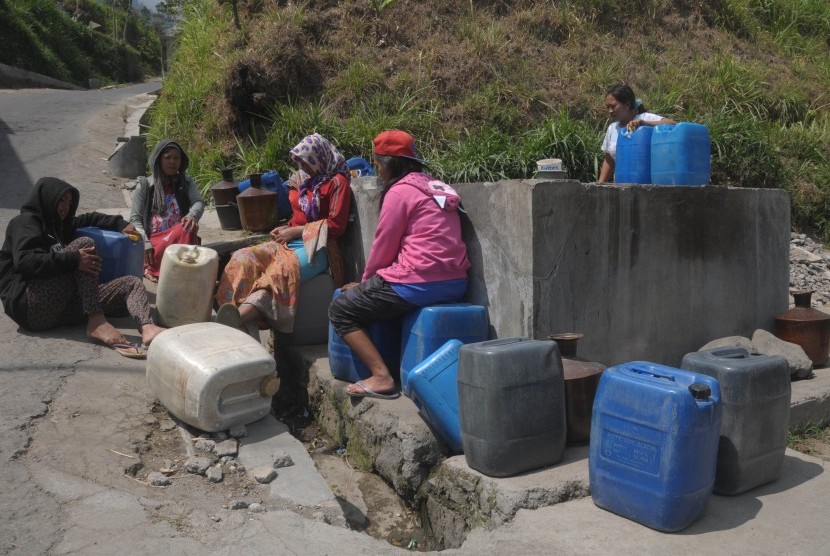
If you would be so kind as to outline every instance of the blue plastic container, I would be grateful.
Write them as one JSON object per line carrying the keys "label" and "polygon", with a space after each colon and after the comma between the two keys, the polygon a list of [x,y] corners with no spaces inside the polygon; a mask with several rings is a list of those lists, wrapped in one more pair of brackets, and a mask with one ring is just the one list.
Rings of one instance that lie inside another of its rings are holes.
{"label": "blue plastic container", "polygon": [[615,178],[615,183],[646,184],[651,183],[651,144],[654,127],[645,125],[637,128],[632,132],[619,130],[616,147]]}
{"label": "blue plastic container", "polygon": [[[346,344],[337,334],[330,322],[328,328],[328,344],[329,362],[332,375],[336,378],[350,382],[356,382],[369,377],[371,373]],[[394,319],[374,323],[366,327],[367,333],[382,357],[393,377],[398,380],[400,353],[401,319]],[[340,289],[336,289],[332,298],[340,296]]]}
{"label": "blue plastic container", "polygon": [[452,452],[458,454],[463,452],[459,415],[457,375],[458,375],[458,358],[463,342],[454,339],[447,342],[409,372],[410,397],[418,408],[424,418],[443,442],[449,447]]}
{"label": "blue plastic container", "polygon": [[[277,193],[277,216],[278,220],[283,220],[292,216],[292,211],[288,195],[289,186],[288,181],[284,182],[276,171],[270,170],[263,173],[261,179],[261,186],[265,189]],[[248,178],[238,183],[239,192],[241,193],[250,187],[250,179]]]}
{"label": "blue plastic container", "polygon": [[406,315],[403,320],[400,369],[402,391],[409,397],[408,376],[410,371],[450,339],[456,339],[465,344],[488,340],[488,315],[485,307],[466,303],[451,303],[423,307]]}
{"label": "blue plastic container", "polygon": [[105,283],[127,275],[143,277],[143,263],[144,245],[142,239],[134,240],[120,232],[93,227],[82,227],[75,230],[75,237],[91,237],[95,244],[96,254],[102,258],[102,270],[98,278],[99,283]]}
{"label": "blue plastic container", "polygon": [[722,408],[719,385],[716,378],[648,362],[631,362],[607,368],[601,377],[593,408],[589,460],[590,485],[594,503],[600,507],[660,531],[677,531],[685,528],[701,516],[711,496],[714,484]]}
{"label": "blue plastic container", "polygon": [[374,170],[369,162],[360,157],[354,157],[347,160],[346,162],[352,177],[374,176],[375,174]]}
{"label": "blue plastic container", "polygon": [[684,357],[680,366],[684,369],[709,375],[717,379],[721,388],[723,409],[714,493],[734,495],[777,479],[783,464],[787,444],[791,397],[791,382],[788,362],[781,356],[768,356],[749,353],[745,348],[726,347],[717,349],[688,353]]}
{"label": "blue plastic container", "polygon": [[711,147],[708,129],[705,125],[686,122],[676,124],[656,126],[652,135],[651,148],[651,183],[661,185],[680,185],[703,186],[709,183],[711,167]]}

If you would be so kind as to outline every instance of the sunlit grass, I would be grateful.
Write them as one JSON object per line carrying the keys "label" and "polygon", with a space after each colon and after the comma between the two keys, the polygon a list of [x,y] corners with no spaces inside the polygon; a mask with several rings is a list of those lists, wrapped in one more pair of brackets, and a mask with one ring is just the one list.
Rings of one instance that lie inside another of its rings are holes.
{"label": "sunlit grass", "polygon": [[[453,20],[417,20],[425,28],[418,41],[379,45],[372,35],[372,11],[356,0],[344,0],[337,9],[321,7],[312,12],[306,3],[269,3],[259,18],[244,22],[242,34],[234,30],[225,7],[212,0],[189,0],[175,63],[164,83],[164,93],[154,109],[151,139],[167,136],[183,141],[191,151],[193,172],[205,187],[218,180],[221,166],[235,165],[239,177],[253,170],[274,169],[286,176],[294,169],[287,152],[308,133],[319,132],[334,142],[346,156],[369,156],[373,138],[381,129],[402,128],[414,134],[419,149],[436,173],[449,182],[472,182],[531,177],[538,158],[561,157],[570,177],[586,182],[595,181],[602,156],[599,147],[608,122],[602,101],[607,87],[622,80],[631,83],[650,111],[681,120],[708,125],[712,142],[712,182],[721,185],[783,188],[791,193],[794,223],[830,235],[830,96],[830,4],[824,0],[722,0],[694,15],[681,11],[674,0],[569,0],[541,3],[524,0],[502,3],[476,3],[451,11]],[[249,130],[230,131],[224,89],[234,61],[255,56],[248,43],[256,25],[273,25],[296,34],[323,70],[323,88],[276,102],[268,114],[255,118]],[[389,37],[404,36],[407,11],[418,6],[398,2],[383,10],[383,21],[394,31]],[[622,26],[619,21],[670,21],[678,28],[660,24],[660,31]],[[706,43],[686,42],[686,25],[706,29]],[[469,61],[463,80],[451,72]],[[348,12],[354,19],[337,20]]]}

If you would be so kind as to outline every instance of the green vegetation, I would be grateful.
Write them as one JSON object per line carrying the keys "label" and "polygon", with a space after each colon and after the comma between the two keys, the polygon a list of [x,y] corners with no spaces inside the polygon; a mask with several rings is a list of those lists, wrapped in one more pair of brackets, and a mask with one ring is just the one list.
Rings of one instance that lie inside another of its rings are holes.
{"label": "green vegetation", "polygon": [[818,424],[810,424],[810,425],[794,429],[788,432],[787,446],[792,449],[804,451],[804,444],[812,441],[823,440],[827,435],[827,428]]}
{"label": "green vegetation", "polygon": [[52,0],[0,0],[0,62],[78,85],[87,86],[89,78],[97,78],[103,83],[133,82],[142,80],[147,73],[156,73],[160,68],[160,28],[150,28],[144,24],[148,17],[126,17],[127,12],[92,0],[71,0],[62,6]]}
{"label": "green vegetation", "polygon": [[151,139],[172,135],[189,146],[197,179],[206,187],[220,179],[218,168],[236,164],[239,174],[259,167],[289,172],[288,150],[307,133],[317,131],[333,140],[347,156],[369,156],[373,135],[392,126],[410,131],[437,174],[451,182],[529,177],[538,158],[562,157],[571,178],[594,181],[601,161],[600,143],[608,122],[603,106],[605,88],[621,80],[630,83],[651,111],[676,119],[707,124],[713,143],[712,184],[748,187],[781,187],[792,193],[794,226],[816,230],[830,240],[830,5],[824,0],[565,0],[556,2],[523,0],[470,0],[466,2],[345,0],[331,2],[239,1],[239,30],[234,25],[230,5],[212,0],[187,0],[176,59],[154,111]]}

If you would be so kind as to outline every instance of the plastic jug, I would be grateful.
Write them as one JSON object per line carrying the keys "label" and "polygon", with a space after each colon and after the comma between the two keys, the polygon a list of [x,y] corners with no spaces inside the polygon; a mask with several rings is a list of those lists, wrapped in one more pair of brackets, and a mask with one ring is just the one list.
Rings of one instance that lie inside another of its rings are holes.
{"label": "plastic jug", "polygon": [[485,307],[466,303],[450,303],[423,307],[413,311],[403,318],[400,371],[402,392],[409,397],[408,376],[411,370],[450,339],[460,340],[464,344],[484,341],[488,339],[488,315]]}
{"label": "plastic jug", "polygon": [[332,277],[328,272],[323,272],[301,284],[298,296],[293,332],[289,333],[279,333],[279,341],[286,345],[297,345],[326,344],[328,337],[328,307],[335,289]]}
{"label": "plastic jug", "polygon": [[563,371],[558,348],[555,342],[531,340],[524,338],[508,338],[464,345],[460,351],[458,367],[458,396],[462,443],[466,461],[470,467],[490,476],[504,477],[558,463],[563,457],[566,438],[566,431]]}
{"label": "plastic jug", "polygon": [[218,274],[219,258],[217,252],[210,248],[190,245],[174,244],[167,247],[162,256],[156,299],[157,312],[164,326],[171,327],[210,320],[214,289]]}
{"label": "plastic jug", "polygon": [[120,277],[130,275],[138,277],[143,277],[143,267],[144,245],[139,235],[132,237],[121,232],[94,227],[82,227],[75,230],[75,237],[90,237],[95,243],[96,254],[102,258],[102,270],[98,278],[99,283],[105,283]]}
{"label": "plastic jug", "polygon": [[597,506],[657,530],[677,531],[689,525],[702,514],[710,498],[714,482],[722,408],[718,382],[713,377],[647,362],[631,362],[607,368],[602,375],[594,402],[590,437],[589,474],[592,497]]}
{"label": "plastic jug", "polygon": [[347,160],[346,163],[350,171],[351,177],[375,176],[375,172],[370,163],[361,157],[354,157]]}
{"label": "plastic jug", "polygon": [[458,359],[461,348],[464,344],[460,341],[454,339],[447,342],[410,371],[409,383],[410,389],[410,397],[418,408],[424,419],[431,425],[432,429],[453,453],[462,453],[463,449],[460,426],[459,415],[457,374],[458,376]]}
{"label": "plastic jug", "polygon": [[616,148],[615,183],[646,184],[651,183],[651,144],[654,127],[643,125],[630,132],[625,130],[619,130]]}
{"label": "plastic jug", "polygon": [[714,493],[734,495],[777,479],[783,463],[787,442],[790,410],[791,386],[788,363],[783,357],[751,354],[744,348],[735,347],[688,353],[683,357],[681,368],[712,376],[719,381],[723,405]]}
{"label": "plastic jug", "polygon": [[[337,334],[329,321],[328,328],[328,348],[330,369],[335,378],[351,382],[355,382],[369,377],[371,373],[346,344]],[[400,349],[401,343],[401,319],[392,319],[371,324],[366,327],[367,333],[384,360],[394,379],[399,380]],[[333,297],[340,295],[340,289],[336,289]]]}
{"label": "plastic jug", "polygon": [[275,359],[261,344],[242,331],[212,322],[185,325],[166,330],[155,338],[148,351],[146,373],[147,384],[151,391],[172,414],[184,422],[207,432],[221,431],[237,425],[251,423],[267,415],[271,408],[271,398],[280,386],[275,371]]}
{"label": "plastic jug", "polygon": [[711,147],[708,129],[705,125],[686,122],[676,124],[655,126],[651,142],[651,183],[662,185],[680,185],[701,186],[709,184],[711,160]]}

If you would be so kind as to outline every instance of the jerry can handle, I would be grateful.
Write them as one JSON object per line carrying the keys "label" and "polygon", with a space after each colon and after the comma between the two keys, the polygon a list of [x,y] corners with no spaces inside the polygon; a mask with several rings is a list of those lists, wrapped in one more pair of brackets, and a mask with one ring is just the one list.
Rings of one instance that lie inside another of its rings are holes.
{"label": "jerry can handle", "polygon": [[715,357],[729,359],[745,359],[749,357],[749,353],[746,348],[734,346],[736,347],[728,347],[713,349],[710,353]]}
{"label": "jerry can handle", "polygon": [[633,373],[641,375],[646,375],[650,377],[663,380],[667,380],[671,382],[675,382],[675,377],[670,375],[658,372],[651,369],[640,367],[630,367],[628,370]]}

